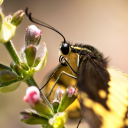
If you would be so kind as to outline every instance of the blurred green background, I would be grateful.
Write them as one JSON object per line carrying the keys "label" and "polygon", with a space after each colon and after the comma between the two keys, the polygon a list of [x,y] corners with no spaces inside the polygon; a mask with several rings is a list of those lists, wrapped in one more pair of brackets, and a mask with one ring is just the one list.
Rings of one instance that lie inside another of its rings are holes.
{"label": "blurred green background", "polygon": [[[128,0],[4,0],[2,7],[3,13],[6,15],[12,14],[20,9],[25,10],[26,7],[28,7],[34,17],[49,24],[61,32],[65,36],[66,40],[71,42],[72,44],[77,43],[89,44],[95,47],[104,54],[105,57],[109,57],[109,66],[120,70],[128,74]],[[27,87],[25,83],[22,83],[18,89],[14,92],[6,94],[0,93],[0,128],[37,128],[42,126],[33,126],[24,124],[20,122],[20,116],[19,112],[25,110],[26,108],[30,108],[28,104],[23,101],[23,97],[25,93]],[[63,41],[62,37],[53,31],[43,27],[37,25],[42,31],[42,42],[46,42],[48,50],[48,59],[46,67],[41,71],[35,74],[34,78],[40,87],[44,77],[52,70],[54,69],[59,62],[59,45],[61,41]],[[21,25],[18,27],[17,32],[13,40],[13,42],[19,54],[21,49],[24,45],[24,34],[27,26],[32,24],[25,15],[24,19]],[[9,66],[9,65],[12,60],[5,48],[1,43],[0,48],[0,63],[4,64]],[[74,120],[72,121],[68,121],[68,128],[71,127],[75,128],[77,124],[78,120]],[[85,127],[83,123],[82,123],[79,128]]]}

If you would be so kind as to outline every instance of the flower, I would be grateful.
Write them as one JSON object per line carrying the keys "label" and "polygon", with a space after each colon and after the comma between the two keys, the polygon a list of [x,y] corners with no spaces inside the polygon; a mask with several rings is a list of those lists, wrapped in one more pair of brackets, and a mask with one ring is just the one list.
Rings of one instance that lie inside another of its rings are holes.
{"label": "flower", "polygon": [[65,111],[66,108],[70,105],[72,104],[70,103],[73,103],[77,97],[77,92],[75,88],[71,86],[67,88],[64,93],[62,99],[58,108],[58,112],[61,112]]}
{"label": "flower", "polygon": [[[21,10],[13,14],[15,15],[12,16],[10,15],[5,18],[3,12],[2,14],[2,10],[0,10],[0,43],[5,43],[12,39],[14,37],[16,30],[17,26],[21,23],[22,19],[23,19],[24,11]],[[0,5],[2,2],[4,1],[0,1]]]}
{"label": "flower", "polygon": [[[38,71],[42,69],[43,69],[46,64],[47,60],[47,50],[46,45],[43,41],[43,43],[39,45],[41,37],[42,31],[39,29],[34,25],[30,25],[26,30],[25,37],[25,47],[22,49],[21,54],[23,61],[29,68],[29,71],[33,73]],[[38,54],[39,53],[41,54]]]}
{"label": "flower", "polygon": [[26,47],[31,44],[34,45],[38,45],[40,41],[41,37],[42,31],[39,29],[34,25],[32,25],[28,26],[28,28],[26,30],[25,37]]}
{"label": "flower", "polygon": [[62,97],[64,93],[63,89],[62,91],[59,85],[55,93],[55,99],[59,101],[61,101]]}
{"label": "flower", "polygon": [[52,110],[42,101],[39,90],[37,87],[33,86],[29,87],[26,91],[26,94],[24,98],[24,102],[25,100],[28,104],[29,103],[30,106],[34,109],[42,116],[46,118],[48,118],[52,116],[53,114]]}
{"label": "flower", "polygon": [[16,30],[16,26],[15,26],[12,24],[6,21],[6,20],[1,10],[0,13],[0,43],[5,43],[12,39],[14,37]]}
{"label": "flower", "polygon": [[25,97],[24,96],[24,101],[25,101],[31,105],[33,107],[35,107],[35,105],[39,100],[40,102],[41,96],[40,98],[40,93],[37,87],[33,86],[32,86],[27,89]]}
{"label": "flower", "polygon": [[[10,15],[6,17],[8,18],[5,18],[3,13],[2,12],[1,7],[0,9],[0,43],[5,43],[12,39],[14,37],[16,30],[17,27],[15,26],[18,26],[21,22],[23,18],[24,12],[21,10],[17,12],[12,16]],[[3,2],[3,0],[0,0],[0,6]]]}

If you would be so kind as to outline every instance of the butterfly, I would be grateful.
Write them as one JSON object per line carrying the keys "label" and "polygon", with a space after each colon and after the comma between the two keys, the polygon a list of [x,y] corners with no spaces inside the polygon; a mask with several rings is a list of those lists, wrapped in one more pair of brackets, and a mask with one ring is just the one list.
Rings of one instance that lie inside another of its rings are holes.
{"label": "butterfly", "polygon": [[[101,62],[103,62],[106,67],[104,70],[104,68],[99,66],[97,60],[93,62],[92,63],[89,56],[89,58],[82,54],[83,58],[81,56],[80,64],[77,70],[78,74],[77,73],[77,78],[75,81],[74,79],[67,76],[66,75],[62,76],[58,82],[59,86],[63,87],[64,88],[70,85],[70,84],[75,85],[77,84],[79,89],[79,100],[78,100],[68,109],[69,113],[69,117],[74,118],[79,117],[80,115],[80,107],[81,105],[81,111],[83,115],[83,118],[86,120],[90,127],[95,128],[127,128],[128,126],[128,75],[125,74],[120,71],[114,69],[107,66],[107,59],[103,60],[101,58]],[[68,73],[73,75],[73,73],[68,66],[63,66],[59,64],[59,67],[57,71],[54,76],[48,84],[45,89],[46,89],[47,93],[53,85],[55,81],[58,77],[61,72],[64,71]],[[83,64],[83,63],[86,63],[87,68],[87,70]],[[79,107],[78,101],[81,103]],[[93,57],[93,59],[98,59],[95,57]],[[98,52],[98,56],[101,54],[97,51]],[[71,63],[69,59],[67,61]],[[89,62],[87,64],[87,61],[91,61]],[[95,49],[91,47],[93,50]],[[92,64],[95,63],[95,65]],[[79,46],[78,44],[77,47]],[[92,65],[89,64],[91,63]],[[97,67],[94,66],[96,65]],[[101,77],[99,76],[102,75]],[[107,78],[105,77],[108,76]]]}
{"label": "butterfly", "polygon": [[[59,78],[64,74],[68,76],[69,77],[73,78],[79,91],[79,95],[78,99],[80,103],[81,111],[82,115],[84,119],[88,124],[90,128],[127,128],[128,126],[128,75],[125,74],[121,72],[108,67],[108,63],[107,58],[104,58],[103,54],[98,51],[97,49],[92,46],[88,45],[80,44],[71,45],[71,44],[67,42],[65,38],[61,33],[51,26],[32,17],[31,14],[32,13],[28,14],[26,9],[26,13],[30,20],[35,23],[43,26],[53,30],[54,31],[55,31],[62,36],[64,40],[60,45],[60,59],[59,57],[60,64],[55,70],[46,83],[47,84],[59,69],[65,67],[66,65],[68,71],[64,73],[64,70],[60,73]],[[62,81],[64,81],[71,82],[66,79],[64,77]],[[58,80],[58,78],[57,77],[57,80],[54,85],[54,87]],[[67,72],[71,72],[72,73],[67,73]],[[63,86],[65,86],[64,83]]]}

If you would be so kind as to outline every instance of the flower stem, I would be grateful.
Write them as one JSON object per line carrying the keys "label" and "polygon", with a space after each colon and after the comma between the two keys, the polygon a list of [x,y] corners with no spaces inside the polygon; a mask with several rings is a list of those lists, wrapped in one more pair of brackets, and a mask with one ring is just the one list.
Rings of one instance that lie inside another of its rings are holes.
{"label": "flower stem", "polygon": [[10,41],[12,40],[8,41],[9,42],[5,43],[4,44],[11,56],[13,60],[16,64],[20,65],[20,57],[19,57],[17,52],[14,47],[12,42]]}
{"label": "flower stem", "polygon": [[32,86],[33,85],[37,87],[39,89],[42,96],[46,103],[53,112],[53,108],[44,94],[40,89],[37,84],[33,78],[33,77],[30,76],[25,78],[25,82],[26,82],[28,86]]}

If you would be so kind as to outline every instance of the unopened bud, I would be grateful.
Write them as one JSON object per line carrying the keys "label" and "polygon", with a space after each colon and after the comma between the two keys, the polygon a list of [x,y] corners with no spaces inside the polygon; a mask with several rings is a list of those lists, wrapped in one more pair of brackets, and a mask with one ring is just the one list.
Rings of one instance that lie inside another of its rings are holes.
{"label": "unopened bud", "polygon": [[38,88],[34,86],[32,86],[28,88],[26,92],[26,96],[24,97],[24,101],[25,101],[30,104],[32,108],[33,108],[42,116],[48,118],[48,117],[53,115],[53,113],[49,107],[44,103],[41,101],[40,93]]}
{"label": "unopened bud", "polygon": [[37,50],[35,46],[34,45],[30,45],[25,49],[24,53],[25,53],[27,63],[29,67],[32,67],[35,61],[36,54]]}
{"label": "unopened bud", "polygon": [[20,64],[23,69],[25,70],[29,70],[29,67],[25,64],[27,63],[21,62]]}
{"label": "unopened bud", "polygon": [[20,76],[22,75],[22,71],[23,71],[22,67],[16,64],[15,66],[14,64],[14,69],[16,73]]}
{"label": "unopened bud", "polygon": [[26,91],[26,94],[24,98],[24,101],[28,102],[32,107],[35,107],[35,104],[40,101],[41,97],[40,98],[40,93],[37,87],[33,86],[29,87]]}
{"label": "unopened bud", "polygon": [[61,101],[62,97],[64,93],[63,89],[62,91],[59,85],[55,93],[55,99],[59,101]]}
{"label": "unopened bud", "polygon": [[28,28],[26,30],[25,37],[26,47],[30,45],[30,44],[37,45],[39,44],[41,37],[42,31],[39,29],[34,25],[32,25],[28,26]]}
{"label": "unopened bud", "polygon": [[23,71],[22,67],[18,65],[13,62],[12,63],[11,61],[10,66],[20,77],[22,75],[22,71]]}
{"label": "unopened bud", "polygon": [[23,116],[21,120],[22,121],[27,124],[33,124],[31,125],[36,124],[40,124],[44,125],[45,123],[45,126],[48,122],[48,119],[45,118],[40,116],[38,113],[34,112],[32,111],[34,110],[31,110],[27,111],[21,112],[22,116]]}
{"label": "unopened bud", "polygon": [[10,66],[13,70],[14,68],[15,63],[13,62],[12,63],[11,61]]}
{"label": "unopened bud", "polygon": [[63,97],[60,104],[58,108],[58,112],[62,112],[65,111],[65,110],[70,104],[74,102],[77,97],[77,93],[74,87],[68,87],[64,93]]}
{"label": "unopened bud", "polygon": [[18,26],[22,21],[24,14],[25,14],[23,10],[19,10],[21,11],[17,11],[17,12],[13,14],[12,18],[11,23],[12,24],[16,26]]}
{"label": "unopened bud", "polygon": [[48,118],[52,116],[53,114],[52,110],[43,102],[40,101],[36,103],[34,109],[42,116]]}
{"label": "unopened bud", "polygon": [[0,72],[0,81],[5,82],[9,82],[17,79],[17,75],[12,72],[8,70],[4,70]]}

